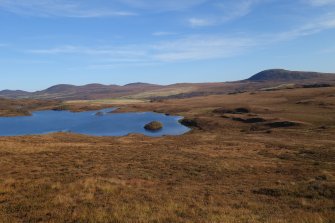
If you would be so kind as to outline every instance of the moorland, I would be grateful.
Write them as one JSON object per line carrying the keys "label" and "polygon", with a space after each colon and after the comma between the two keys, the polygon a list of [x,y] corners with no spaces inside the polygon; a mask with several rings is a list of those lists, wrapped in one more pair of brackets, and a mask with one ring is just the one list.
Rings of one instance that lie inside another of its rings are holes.
{"label": "moorland", "polygon": [[249,80],[228,83],[178,84],[170,86],[161,86],[138,83],[125,86],[117,86],[114,92],[111,87],[92,85],[81,87],[60,85],[42,92],[29,93],[8,91],[0,93],[0,116],[29,115],[31,111],[47,109],[81,111],[112,107],[120,107],[116,112],[150,111],[186,117],[181,122],[193,129],[185,135],[154,138],[133,134],[123,137],[96,137],[71,133],[7,137],[0,137],[0,222],[274,222],[335,222],[335,76],[328,74],[293,72],[284,72],[280,70],[273,70],[255,75]]}

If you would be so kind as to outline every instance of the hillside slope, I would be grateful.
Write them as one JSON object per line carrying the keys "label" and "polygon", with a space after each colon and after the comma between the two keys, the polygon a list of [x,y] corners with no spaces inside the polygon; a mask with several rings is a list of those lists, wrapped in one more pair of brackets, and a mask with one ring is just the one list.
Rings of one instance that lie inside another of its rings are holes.
{"label": "hillside slope", "polygon": [[291,81],[298,80],[317,79],[323,79],[334,78],[334,74],[325,73],[311,72],[296,71],[292,71],[281,69],[269,69],[271,70],[266,70],[258,73],[254,75],[247,79],[249,81]]}
{"label": "hillside slope", "polygon": [[23,98],[42,99],[50,99],[73,100],[88,100],[106,98],[114,98],[131,95],[138,94],[142,92],[163,88],[159,85],[139,83],[135,83],[133,84],[129,84],[124,86],[114,85],[90,84],[82,86],[69,85],[65,84],[56,85],[41,91],[32,92],[14,91],[7,90],[3,91],[0,91],[0,97],[15,99]]}
{"label": "hillside slope", "polygon": [[90,84],[82,86],[68,85],[66,84],[56,85],[44,90],[35,92],[13,91],[8,90],[0,91],[0,97],[15,99],[29,98],[30,99],[49,99],[72,100],[87,100],[104,99],[119,98],[142,99],[157,99],[180,98],[186,98],[209,95],[237,93],[247,91],[255,91],[267,88],[272,89],[276,89],[278,85],[287,84],[300,87],[306,84],[326,84],[335,85],[335,74],[312,72],[291,71],[279,69],[272,69],[263,71],[254,75],[244,81],[208,83],[188,83],[168,85],[167,86],[144,83],[133,83],[122,86],[115,85]]}

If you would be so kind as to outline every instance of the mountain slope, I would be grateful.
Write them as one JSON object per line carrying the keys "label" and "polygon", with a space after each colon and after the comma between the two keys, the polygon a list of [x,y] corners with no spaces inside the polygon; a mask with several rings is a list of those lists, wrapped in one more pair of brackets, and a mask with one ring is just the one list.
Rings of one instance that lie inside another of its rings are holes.
{"label": "mountain slope", "polygon": [[79,86],[63,84],[53,86],[41,91],[32,92],[16,91],[4,90],[6,91],[0,91],[0,97],[16,99],[21,98],[46,99],[78,100],[100,99],[103,98],[113,98],[127,96],[137,94],[145,91],[149,91],[159,89],[164,87],[164,86],[142,83],[134,83],[123,86],[115,85],[89,84],[83,86]]}
{"label": "mountain slope", "polygon": [[16,99],[24,98],[37,99],[49,99],[72,100],[91,100],[100,99],[119,98],[150,99],[185,98],[215,94],[225,94],[259,90],[266,88],[273,88],[283,84],[288,84],[291,86],[302,86],[306,84],[318,86],[318,84],[330,84],[335,85],[335,74],[311,72],[291,71],[279,69],[272,69],[263,71],[252,76],[247,80],[231,82],[203,83],[188,83],[168,85],[166,86],[144,83],[131,83],[123,86],[115,85],[90,84],[82,86],[69,85],[65,84],[56,85],[44,90],[35,92],[13,91],[8,90],[0,91],[0,97]]}
{"label": "mountain slope", "polygon": [[334,76],[333,75],[335,74],[324,73],[312,72],[292,71],[280,69],[272,69],[270,70],[266,70],[258,73],[246,80],[251,81],[288,81],[299,80],[314,79],[329,78],[333,78]]}
{"label": "mountain slope", "polygon": [[21,98],[28,97],[30,94],[30,92],[19,90],[2,90],[4,91],[0,91],[0,96],[6,98],[16,98],[23,97]]}

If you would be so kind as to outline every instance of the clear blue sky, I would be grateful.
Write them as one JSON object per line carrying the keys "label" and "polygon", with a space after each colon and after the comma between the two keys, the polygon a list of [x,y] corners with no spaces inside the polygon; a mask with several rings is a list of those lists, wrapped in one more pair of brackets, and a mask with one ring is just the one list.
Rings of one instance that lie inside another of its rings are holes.
{"label": "clear blue sky", "polygon": [[201,82],[226,81],[242,79],[264,69],[273,68],[335,72],[335,0],[0,0],[0,89],[40,90],[55,84],[65,83],[81,85],[89,83],[124,84],[131,82],[145,82],[166,84],[180,82]]}

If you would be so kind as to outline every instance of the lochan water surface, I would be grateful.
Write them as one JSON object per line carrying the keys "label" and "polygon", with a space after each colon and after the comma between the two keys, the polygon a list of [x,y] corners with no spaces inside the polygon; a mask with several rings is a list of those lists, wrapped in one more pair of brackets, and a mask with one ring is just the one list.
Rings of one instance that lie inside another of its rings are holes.
{"label": "lochan water surface", "polygon": [[[112,113],[113,109],[104,109],[99,111],[74,112],[66,111],[54,111],[50,110],[33,112],[31,116],[9,117],[0,117],[0,136],[11,136],[28,135],[45,134],[57,132],[69,132],[97,136],[124,136],[133,133],[143,134],[148,136],[157,137],[167,135],[181,135],[191,130],[178,122],[183,117],[177,116],[172,116],[151,112],[123,113]],[[160,121],[164,127],[158,131],[149,131],[144,129],[144,125],[152,121]]]}

